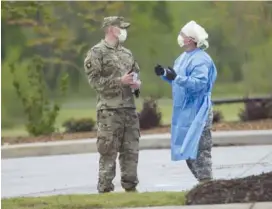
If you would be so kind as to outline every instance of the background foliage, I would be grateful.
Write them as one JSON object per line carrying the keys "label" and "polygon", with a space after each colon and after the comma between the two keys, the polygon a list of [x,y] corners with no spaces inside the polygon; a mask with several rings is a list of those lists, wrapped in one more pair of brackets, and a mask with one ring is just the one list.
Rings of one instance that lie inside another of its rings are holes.
{"label": "background foliage", "polygon": [[143,83],[142,96],[154,96],[162,98],[171,98],[170,86],[157,78],[153,73],[153,66],[158,63],[165,65],[172,65],[174,60],[181,52],[176,40],[181,27],[188,21],[193,20],[204,26],[209,34],[210,47],[208,51],[215,60],[219,74],[214,93],[214,97],[222,97],[238,95],[244,95],[267,94],[272,92],[271,50],[272,46],[272,2],[223,2],[219,1],[201,2],[165,2],[161,1],[141,2],[69,1],[67,2],[1,2],[2,43],[1,47],[2,71],[2,127],[12,127],[25,122],[26,118],[23,112],[23,107],[12,84],[13,76],[10,71],[10,63],[17,68],[16,72],[21,81],[22,87],[26,92],[30,88],[23,84],[28,84],[27,67],[32,64],[32,60],[35,55],[42,57],[44,63],[43,70],[43,77],[47,86],[46,90],[49,97],[52,101],[60,97],[59,83],[64,72],[69,75],[68,97],[64,108],[74,106],[78,109],[82,108],[81,105],[86,99],[90,109],[95,106],[95,93],[88,85],[83,68],[83,60],[88,49],[99,41],[103,36],[100,26],[103,17],[113,15],[123,15],[133,24],[128,33],[128,39],[125,45],[132,50],[141,67],[141,76]]}

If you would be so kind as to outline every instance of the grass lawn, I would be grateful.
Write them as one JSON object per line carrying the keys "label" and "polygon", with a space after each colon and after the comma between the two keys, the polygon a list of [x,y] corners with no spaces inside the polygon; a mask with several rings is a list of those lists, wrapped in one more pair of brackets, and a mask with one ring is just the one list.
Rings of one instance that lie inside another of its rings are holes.
{"label": "grass lawn", "polygon": [[53,196],[47,197],[25,198],[20,198],[2,199],[2,209],[67,209],[81,209],[104,208],[111,208],[134,207],[163,206],[176,205],[184,205],[185,201],[185,192],[147,192],[145,193],[113,193],[109,194],[77,195],[71,195]]}
{"label": "grass lawn", "polygon": [[[96,119],[95,102],[91,101],[82,101],[72,100],[74,101],[64,104],[61,110],[57,119],[57,125],[62,132],[61,124],[66,120],[70,118],[78,118],[91,117]],[[238,120],[238,114],[239,110],[243,107],[243,104],[230,104],[224,105],[215,106],[214,109],[222,111],[225,121],[233,121]],[[163,124],[170,124],[172,115],[172,101],[169,99],[161,99],[158,103],[160,110],[162,113],[162,120]],[[1,136],[26,136],[27,134],[23,125],[15,127],[11,129],[1,129]],[[137,108],[139,112],[142,108],[142,100],[137,100]]]}

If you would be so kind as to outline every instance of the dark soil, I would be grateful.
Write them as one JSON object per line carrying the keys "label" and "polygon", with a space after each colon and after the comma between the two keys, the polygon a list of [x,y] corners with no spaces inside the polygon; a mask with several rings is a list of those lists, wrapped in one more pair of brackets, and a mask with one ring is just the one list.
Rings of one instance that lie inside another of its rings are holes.
{"label": "dark soil", "polygon": [[237,203],[260,202],[272,201],[272,172],[264,173],[260,175],[253,176],[249,176],[244,178],[233,179],[229,180],[217,180],[204,183],[197,186],[187,193],[186,200],[186,205],[211,204],[218,204]]}

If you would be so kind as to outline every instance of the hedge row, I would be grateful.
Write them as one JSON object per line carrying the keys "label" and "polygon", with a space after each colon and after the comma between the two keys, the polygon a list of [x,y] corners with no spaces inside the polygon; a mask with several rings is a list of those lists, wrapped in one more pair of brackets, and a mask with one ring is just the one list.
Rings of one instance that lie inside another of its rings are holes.
{"label": "hedge row", "polygon": [[[261,101],[247,102],[246,101],[244,109],[240,111],[239,115],[240,121],[251,121],[272,118],[272,99],[269,101],[265,100]],[[143,106],[141,112],[137,114],[139,114],[140,128],[143,130],[151,129],[152,128],[159,127],[161,124],[162,115],[158,107],[156,99],[149,98],[144,100]],[[84,118],[82,119],[70,119],[63,123],[63,127],[65,128],[66,132],[72,133],[77,132],[84,132],[93,131],[95,127],[95,121],[91,118]],[[222,112],[218,111],[214,111],[213,123],[218,123],[223,120],[223,116]]]}

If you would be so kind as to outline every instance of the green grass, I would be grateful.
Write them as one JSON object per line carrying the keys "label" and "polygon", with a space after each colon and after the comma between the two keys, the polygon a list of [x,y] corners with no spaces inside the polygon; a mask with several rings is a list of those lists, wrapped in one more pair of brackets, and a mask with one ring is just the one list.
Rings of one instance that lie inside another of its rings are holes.
{"label": "green grass", "polygon": [[109,194],[77,195],[49,196],[51,197],[22,198],[2,199],[2,209],[81,209],[104,208],[112,208],[135,207],[162,206],[184,205],[185,201],[185,192],[147,192],[145,193],[113,193]]}
{"label": "green grass", "polygon": [[[87,100],[87,101],[82,100],[80,101],[73,100],[72,102],[69,102],[63,105],[63,107],[61,110],[57,119],[57,126],[61,131],[63,130],[61,126],[64,121],[70,118],[78,118],[91,117],[96,119],[95,102]],[[214,107],[215,110],[219,110],[223,113],[225,121],[233,121],[238,120],[238,114],[239,110],[243,107],[243,104],[229,104],[227,105],[219,105]],[[172,115],[172,101],[169,99],[161,99],[158,103],[160,110],[162,113],[162,120],[163,124],[170,124]],[[12,128],[7,129],[3,128],[1,131],[1,136],[11,136],[9,137],[18,136],[27,136],[27,133],[23,125],[19,125]],[[142,100],[137,100],[137,108],[139,112],[142,107]]]}
{"label": "green grass", "polygon": [[243,104],[228,104],[224,105],[218,105],[214,106],[214,110],[220,111],[222,112],[224,117],[224,121],[238,121],[239,119],[239,113],[243,108],[244,107]]}

